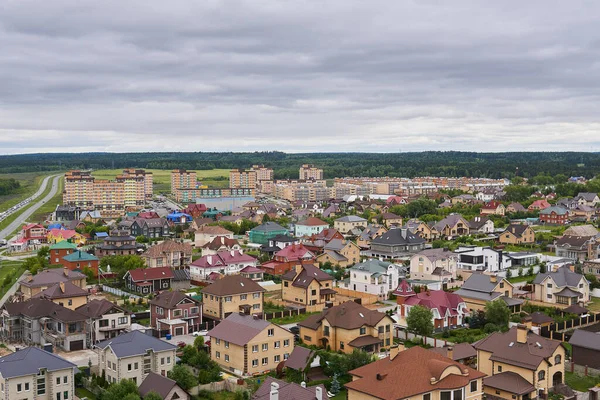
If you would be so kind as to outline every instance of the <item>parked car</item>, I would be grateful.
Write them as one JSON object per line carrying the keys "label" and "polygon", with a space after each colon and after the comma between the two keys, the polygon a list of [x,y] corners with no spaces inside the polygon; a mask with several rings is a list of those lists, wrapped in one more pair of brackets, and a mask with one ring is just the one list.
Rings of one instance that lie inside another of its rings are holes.
{"label": "parked car", "polygon": [[208,330],[204,329],[202,330],[193,332],[193,336],[195,337],[202,336],[206,336],[208,334]]}

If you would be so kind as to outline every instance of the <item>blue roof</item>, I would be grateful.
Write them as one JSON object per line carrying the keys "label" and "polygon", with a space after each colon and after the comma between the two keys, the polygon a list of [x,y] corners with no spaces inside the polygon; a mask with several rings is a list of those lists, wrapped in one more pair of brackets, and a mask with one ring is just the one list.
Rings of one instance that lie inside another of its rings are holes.
{"label": "blue roof", "polygon": [[59,223],[53,223],[55,224],[51,224],[48,226],[48,230],[55,229],[64,229],[63,225]]}
{"label": "blue roof", "polygon": [[101,238],[108,237],[108,233],[106,232],[97,232],[95,235],[96,237]]}
{"label": "blue roof", "polygon": [[138,331],[131,331],[133,332],[124,333],[114,338],[106,340],[96,344],[96,347],[103,349],[110,346],[117,357],[128,357],[145,354],[147,350],[151,349],[155,352],[166,351],[175,349],[176,346],[154,337]]}
{"label": "blue roof", "polygon": [[71,368],[77,368],[77,366],[59,356],[40,349],[36,347],[29,347],[24,349],[0,358],[0,373],[3,378],[11,378],[29,375],[33,375],[38,373],[40,368],[45,368],[49,371],[54,371]]}

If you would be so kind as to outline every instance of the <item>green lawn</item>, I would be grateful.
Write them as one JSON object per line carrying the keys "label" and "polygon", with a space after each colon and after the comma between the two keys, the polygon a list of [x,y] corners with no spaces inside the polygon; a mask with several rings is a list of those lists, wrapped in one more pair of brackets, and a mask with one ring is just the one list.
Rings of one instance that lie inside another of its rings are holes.
{"label": "green lawn", "polygon": [[285,324],[289,324],[299,322],[304,320],[311,315],[317,314],[317,312],[311,312],[313,313],[308,313],[296,315],[280,318],[275,318],[268,321],[279,325]]}
{"label": "green lawn", "polygon": [[[0,260],[0,297],[4,296],[6,292],[18,278],[22,275],[25,270],[22,262],[16,261],[10,261]],[[10,282],[7,282],[7,286],[3,284],[7,276],[11,276]]]}
{"label": "green lawn", "polygon": [[77,397],[81,398],[85,397],[91,400],[95,400],[97,398],[96,397],[93,393],[88,390],[84,388],[76,388],[75,391],[75,395],[76,393]]}
{"label": "green lawn", "polygon": [[59,178],[59,184],[57,193],[49,201],[44,204],[35,212],[31,216],[28,220],[35,222],[42,222],[47,219],[48,215],[55,211],[57,205],[62,204],[62,195],[64,183],[64,177]]}
{"label": "green lawn", "polygon": [[590,376],[586,376],[588,377],[578,375],[570,372],[565,372],[565,383],[570,387],[575,390],[583,392],[587,392],[590,388],[595,386],[600,383],[600,377]]}
{"label": "green lawn", "polygon": [[508,278],[508,281],[512,283],[521,282],[525,282],[531,279],[534,279],[534,276],[516,276],[514,277]]}
{"label": "green lawn", "polygon": [[343,389],[336,395],[332,398],[330,399],[335,400],[345,400],[347,395],[346,391],[347,390]]}
{"label": "green lawn", "polygon": [[600,298],[595,297],[591,297],[591,303],[587,305],[587,307],[590,311],[599,312],[600,312]]}

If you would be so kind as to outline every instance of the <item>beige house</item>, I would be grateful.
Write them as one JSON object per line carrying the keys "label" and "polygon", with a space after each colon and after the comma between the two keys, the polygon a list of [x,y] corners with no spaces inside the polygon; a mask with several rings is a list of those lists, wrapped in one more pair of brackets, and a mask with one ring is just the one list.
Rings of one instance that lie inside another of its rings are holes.
{"label": "beige house", "polygon": [[321,266],[329,261],[332,265],[344,268],[351,266],[360,261],[360,247],[355,243],[349,240],[345,240],[333,239],[323,247],[323,253],[316,257],[317,263]]}
{"label": "beige house", "polygon": [[202,290],[203,296],[203,314],[212,318],[224,319],[229,315],[233,313],[237,313],[241,310],[249,314],[262,314],[263,310],[263,297],[265,289],[251,279],[238,275],[228,275],[219,279]]}
{"label": "beige house", "polygon": [[132,331],[98,343],[95,348],[98,355],[98,360],[100,375],[104,374],[109,383],[116,383],[124,379],[131,379],[139,386],[151,371],[164,376],[175,367],[176,346],[154,337],[138,331]]}
{"label": "beige house", "polygon": [[470,225],[468,221],[463,217],[459,214],[450,214],[434,225],[433,228],[436,232],[439,232],[439,235],[445,237],[453,237],[467,235],[470,233]]}
{"label": "beige house", "polygon": [[334,222],[334,228],[343,234],[347,234],[351,231],[356,228],[367,228],[368,221],[361,217],[353,215],[349,215],[336,219]]}
{"label": "beige house", "polygon": [[288,330],[257,317],[235,313],[230,315],[207,334],[211,337],[211,358],[219,364],[224,370],[240,376],[262,374],[275,370],[280,363],[288,358],[294,347],[294,335]]}
{"label": "beige house", "polygon": [[551,340],[530,332],[525,325],[519,325],[504,333],[497,332],[473,344],[477,352],[477,364],[478,370],[487,376],[483,381],[485,393],[492,396],[508,399],[524,400],[537,398],[541,395],[547,396],[555,385],[564,384],[565,358],[565,349],[560,342]]}
{"label": "beige house", "polygon": [[521,305],[524,301],[520,299],[512,299],[514,286],[507,280],[503,278],[499,278],[495,275],[490,275],[479,273],[473,273],[470,277],[466,279],[460,289],[454,292],[463,299],[471,311],[483,310],[487,301],[502,301],[506,303],[512,313],[521,312]]}
{"label": "beige house", "polygon": [[441,281],[447,280],[451,278],[456,280],[457,274],[457,267],[458,255],[455,253],[444,248],[438,248],[436,249],[427,249],[420,252],[411,257],[410,264],[410,273],[412,279],[432,280]]}
{"label": "beige house", "polygon": [[188,243],[182,243],[171,240],[166,240],[149,248],[141,256],[149,268],[164,267],[183,267],[189,265],[192,261],[192,245]]}
{"label": "beige house", "polygon": [[559,306],[568,306],[576,304],[583,305],[587,304],[590,300],[590,285],[584,275],[573,272],[569,267],[565,266],[559,268],[553,272],[540,273],[535,278],[533,282],[534,289],[533,296],[534,300]]}
{"label": "beige house", "polygon": [[59,356],[36,347],[28,347],[0,358],[0,396],[4,399],[44,399],[69,400],[75,398],[74,371],[77,370],[77,366]]}
{"label": "beige house", "polygon": [[415,233],[416,233],[423,238],[429,242],[431,242],[439,237],[439,233],[434,226],[435,225],[432,221],[431,223],[420,222],[416,229]]}
{"label": "beige house", "polygon": [[311,264],[305,264],[297,266],[282,276],[282,298],[284,301],[307,306],[313,306],[310,311],[319,311],[323,309],[327,302],[332,302],[335,298],[336,291],[333,288],[333,277]]}
{"label": "beige house", "polygon": [[217,237],[221,236],[226,237],[230,239],[234,239],[234,233],[220,226],[203,225],[199,229],[195,231],[194,238],[194,244],[196,248],[200,248],[206,244],[211,242]]}
{"label": "beige house", "polygon": [[329,308],[318,314],[312,315],[298,323],[301,339],[308,345],[313,345],[347,353],[352,353],[354,349],[358,349],[377,354],[382,348],[389,348],[393,341],[393,328],[394,320],[384,313],[369,309],[352,301],[348,301],[337,306]]}
{"label": "beige house", "polygon": [[35,275],[27,274],[23,280],[19,281],[19,292],[21,292],[24,300],[30,299],[41,292],[61,282],[69,282],[81,288],[85,288],[87,284],[87,278],[85,274],[77,271],[72,271],[67,268],[60,269],[58,268],[53,268],[40,271]]}
{"label": "beige house", "polygon": [[510,224],[505,231],[501,233],[498,239],[500,243],[505,244],[530,244],[535,242],[535,232],[530,226],[521,224]]}
{"label": "beige house", "polygon": [[79,307],[86,304],[88,300],[89,292],[70,282],[63,282],[57,283],[38,293],[31,298],[42,298],[50,300],[55,303],[70,309],[74,310]]}

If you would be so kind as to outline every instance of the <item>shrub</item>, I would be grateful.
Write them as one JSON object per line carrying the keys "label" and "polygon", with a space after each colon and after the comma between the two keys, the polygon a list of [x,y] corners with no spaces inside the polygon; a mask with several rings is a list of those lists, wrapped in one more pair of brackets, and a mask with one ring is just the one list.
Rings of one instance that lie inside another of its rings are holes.
{"label": "shrub", "polygon": [[488,333],[492,333],[493,332],[498,331],[498,326],[493,323],[487,323],[484,327],[484,332]]}

